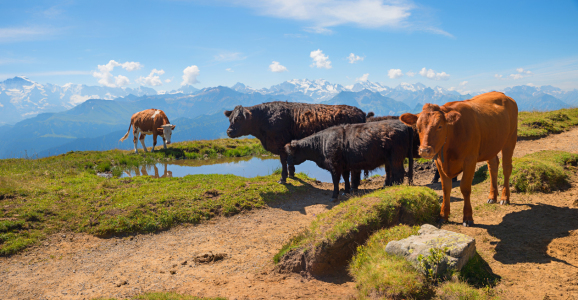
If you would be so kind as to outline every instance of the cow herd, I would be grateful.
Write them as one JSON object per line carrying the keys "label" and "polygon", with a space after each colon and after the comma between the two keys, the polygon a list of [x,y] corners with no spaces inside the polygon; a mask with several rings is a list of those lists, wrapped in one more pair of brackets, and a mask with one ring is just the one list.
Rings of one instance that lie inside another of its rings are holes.
{"label": "cow herd", "polygon": [[[447,221],[450,210],[450,196],[453,178],[463,172],[460,188],[464,198],[463,225],[468,226],[474,225],[470,201],[471,187],[477,162],[488,161],[491,185],[488,203],[496,203],[498,195],[497,178],[500,151],[503,162],[504,184],[500,204],[510,204],[509,178],[512,170],[512,158],[517,139],[517,124],[518,108],[514,100],[500,92],[488,92],[468,100],[451,102],[441,106],[426,103],[419,114],[406,113],[400,116],[375,117],[373,113],[366,113],[353,106],[295,103],[276,101],[248,107],[239,106],[224,112],[230,123],[227,134],[231,138],[252,135],[261,141],[264,149],[280,157],[282,169],[280,183],[286,183],[287,177],[294,177],[295,167],[308,159],[331,173],[334,187],[332,200],[338,199],[340,178],[345,180],[345,193],[356,192],[359,186],[362,171],[367,172],[384,165],[386,170],[385,186],[402,183],[406,175],[411,185],[413,177],[413,159],[419,157],[435,160],[442,184],[443,200],[441,211],[441,221]],[[153,134],[153,151],[159,134],[163,139],[164,147],[170,143],[171,134],[176,126],[170,124],[163,111],[152,109],[133,114],[128,132],[120,141],[127,139],[132,125],[136,153],[138,134],[145,150],[144,135]],[[407,157],[409,164],[408,173],[403,166]]]}

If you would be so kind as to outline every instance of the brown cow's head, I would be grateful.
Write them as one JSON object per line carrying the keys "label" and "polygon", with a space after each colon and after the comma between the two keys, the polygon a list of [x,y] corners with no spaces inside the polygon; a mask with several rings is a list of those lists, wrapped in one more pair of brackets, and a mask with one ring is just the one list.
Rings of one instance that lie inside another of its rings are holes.
{"label": "brown cow's head", "polygon": [[400,116],[400,121],[409,126],[415,125],[420,139],[420,147],[418,151],[420,156],[427,159],[433,158],[440,151],[446,140],[448,132],[448,126],[452,126],[458,121],[461,116],[460,112],[440,108],[440,106],[433,104],[425,104],[421,113],[415,115],[410,113],[406,113]]}
{"label": "brown cow's head", "polygon": [[305,161],[307,160],[305,155],[301,154],[300,147],[298,141],[292,141],[292,142],[285,145],[285,151],[288,155],[287,159],[287,163],[291,165],[299,165]]}
{"label": "brown cow's head", "polygon": [[227,131],[227,135],[232,138],[238,137],[251,134],[251,126],[252,116],[251,111],[247,109],[240,105],[237,105],[234,110],[230,111],[227,110],[224,112],[225,116],[229,118],[230,125]]}
{"label": "brown cow's head", "polygon": [[164,125],[162,125],[160,129],[159,127],[158,129],[166,142],[166,144],[171,144],[171,141],[172,131],[175,129],[176,125],[166,124]]}

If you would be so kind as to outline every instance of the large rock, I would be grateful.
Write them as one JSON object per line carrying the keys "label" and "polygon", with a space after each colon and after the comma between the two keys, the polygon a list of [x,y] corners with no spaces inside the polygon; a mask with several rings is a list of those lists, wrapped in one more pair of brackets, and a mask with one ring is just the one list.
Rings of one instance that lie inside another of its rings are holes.
{"label": "large rock", "polygon": [[388,243],[385,249],[387,253],[403,257],[420,269],[418,259],[419,255],[423,255],[423,257],[427,257],[431,255],[430,249],[440,249],[444,250],[445,254],[441,259],[436,269],[439,276],[450,270],[460,270],[474,255],[476,251],[475,244],[475,239],[466,235],[445,230],[440,229],[428,224],[424,224],[421,228],[418,235],[413,236],[397,241],[392,241]]}

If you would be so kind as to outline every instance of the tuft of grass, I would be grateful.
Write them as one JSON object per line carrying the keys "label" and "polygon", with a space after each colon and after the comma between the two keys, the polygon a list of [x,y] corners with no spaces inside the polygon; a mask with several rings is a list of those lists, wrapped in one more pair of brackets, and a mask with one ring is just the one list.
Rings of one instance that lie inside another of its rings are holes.
{"label": "tuft of grass", "polygon": [[518,117],[518,139],[522,140],[525,139],[535,139],[547,136],[547,135],[552,134],[560,133],[574,126],[578,125],[578,108],[573,108],[569,109],[564,109],[546,112],[519,112]]}
{"label": "tuft of grass", "polygon": [[368,240],[366,244],[358,247],[357,252],[349,265],[349,272],[355,280],[359,299],[421,299],[430,297],[432,293],[432,289],[423,274],[415,269],[408,261],[400,257],[388,254],[385,250],[385,245],[391,241],[403,239],[416,234],[420,230],[418,226],[412,227],[404,225],[400,225],[394,227],[383,229],[373,234]]}
{"label": "tuft of grass", "polygon": [[439,286],[439,287],[436,291],[436,295],[433,299],[446,300],[496,300],[500,298],[495,295],[494,291],[490,289],[477,289],[471,286],[464,282],[456,281],[448,281]]}
{"label": "tuft of grass", "polygon": [[297,174],[297,179],[286,185],[277,184],[278,176],[274,175],[251,178],[247,178],[231,175],[195,175],[178,178],[154,178],[146,176],[140,177],[107,179],[95,176],[99,166],[109,166],[114,174],[117,168],[157,161],[159,153],[136,155],[117,150],[99,152],[73,152],[63,155],[39,159],[9,159],[0,161],[0,228],[0,255],[11,255],[35,243],[50,234],[62,231],[82,232],[102,236],[141,232],[153,232],[170,228],[179,224],[194,224],[218,215],[232,215],[244,210],[262,207],[268,202],[308,189],[311,179],[301,173]]}
{"label": "tuft of grass", "polygon": [[[562,189],[569,185],[568,178],[568,170],[574,170],[578,165],[578,154],[560,151],[548,150],[542,151],[526,155],[521,158],[513,158],[513,168],[510,180],[510,185],[518,192],[526,192],[530,193],[539,192],[549,192]],[[481,182],[489,178],[489,173],[487,165],[477,169],[473,182],[475,184]],[[498,174],[498,183],[503,186],[503,169],[501,164]]]}
{"label": "tuft of grass", "polygon": [[294,248],[304,245],[319,246],[323,243],[332,243],[339,239],[350,235],[358,231],[361,226],[370,226],[376,229],[390,225],[394,222],[399,221],[399,214],[402,209],[404,217],[413,219],[411,223],[420,224],[434,221],[440,210],[437,193],[427,187],[407,186],[395,186],[376,191],[361,197],[352,198],[317,216],[301,239],[294,239],[289,247]]}

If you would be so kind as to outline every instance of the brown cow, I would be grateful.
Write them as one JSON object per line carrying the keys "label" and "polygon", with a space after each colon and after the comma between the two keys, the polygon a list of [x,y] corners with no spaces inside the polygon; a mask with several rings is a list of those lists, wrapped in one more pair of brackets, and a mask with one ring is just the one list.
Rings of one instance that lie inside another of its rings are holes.
{"label": "brown cow", "polygon": [[477,162],[487,161],[490,170],[491,186],[488,203],[496,203],[498,194],[497,185],[497,177],[499,162],[497,154],[501,151],[503,162],[504,185],[501,198],[501,204],[510,204],[510,198],[509,180],[512,170],[512,158],[517,139],[517,128],[518,108],[516,102],[502,93],[496,92],[489,92],[464,101],[449,102],[442,106],[431,104],[425,104],[421,113],[417,115],[405,113],[399,119],[407,125],[416,125],[420,138],[419,155],[425,158],[437,158],[436,163],[442,179],[443,201],[441,212],[442,222],[448,219],[450,212],[450,195],[452,187],[451,178],[456,176],[463,171],[463,175],[460,186],[464,199],[463,221],[464,226],[474,225],[470,200],[471,186]]}
{"label": "brown cow", "polygon": [[153,135],[153,146],[151,151],[153,151],[157,143],[157,136],[161,136],[163,139],[163,143],[165,150],[167,147],[166,145],[171,143],[172,130],[175,130],[175,125],[171,125],[167,116],[162,110],[152,109],[148,109],[143,111],[135,113],[131,118],[131,122],[127,131],[127,133],[119,140],[122,142],[128,138],[131,126],[133,126],[133,135],[134,149],[135,153],[138,153],[137,148],[137,137],[140,132],[140,140],[145,152],[148,152],[144,142],[145,135]]}

